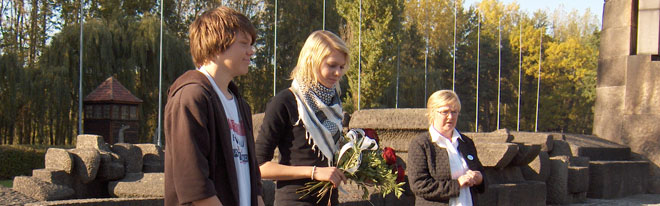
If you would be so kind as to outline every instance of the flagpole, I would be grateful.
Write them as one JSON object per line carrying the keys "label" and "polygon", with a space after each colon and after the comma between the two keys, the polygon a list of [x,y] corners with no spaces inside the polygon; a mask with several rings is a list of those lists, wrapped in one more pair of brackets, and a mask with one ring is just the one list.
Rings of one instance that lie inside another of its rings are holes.
{"label": "flagpole", "polygon": [[161,121],[162,113],[162,70],[163,48],[163,0],[160,0],[160,42],[159,63],[159,79],[158,100],[158,116],[157,137],[157,145],[160,146],[162,145],[161,140],[161,131],[162,125]]}
{"label": "flagpole", "polygon": [[83,0],[81,0],[80,3],[80,43],[79,66],[79,99],[78,104],[79,108],[78,109],[79,113],[78,118],[78,135],[80,135],[84,132],[82,124],[83,110],[82,106],[83,102],[82,100],[83,98],[83,91],[82,87],[83,83],[82,79],[83,67],[83,25],[84,21],[83,8]]}

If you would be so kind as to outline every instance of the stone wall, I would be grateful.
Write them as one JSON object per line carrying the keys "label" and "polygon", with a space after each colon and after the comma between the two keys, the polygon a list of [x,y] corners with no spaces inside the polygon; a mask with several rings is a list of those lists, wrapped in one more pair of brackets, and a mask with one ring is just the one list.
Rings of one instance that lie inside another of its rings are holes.
{"label": "stone wall", "polygon": [[[76,141],[76,148],[67,150],[55,148],[48,149],[45,156],[45,168],[33,170],[33,176],[18,176],[14,178],[13,189],[37,200],[44,201],[116,197],[123,198],[152,198],[146,202],[137,201],[139,205],[146,204],[152,205],[153,198],[162,200],[164,189],[163,161],[164,157],[162,149],[154,144],[133,144],[121,143],[110,145],[104,142],[102,137],[97,135],[78,135]],[[69,205],[112,205],[122,200],[105,200],[100,202],[88,204],[84,201]],[[128,204],[134,200],[126,200]],[[50,203],[38,203],[42,204],[52,204]]]}
{"label": "stone wall", "polygon": [[[598,77],[596,92],[597,97],[594,112],[594,118],[593,135],[630,147],[635,154],[634,158],[651,161],[649,168],[652,177],[660,177],[660,128],[657,124],[660,120],[660,61],[658,61],[660,32],[660,3],[656,0],[606,0],[604,4],[603,23],[599,56]],[[660,178],[651,178],[648,182],[648,192],[655,193],[660,193]]]}

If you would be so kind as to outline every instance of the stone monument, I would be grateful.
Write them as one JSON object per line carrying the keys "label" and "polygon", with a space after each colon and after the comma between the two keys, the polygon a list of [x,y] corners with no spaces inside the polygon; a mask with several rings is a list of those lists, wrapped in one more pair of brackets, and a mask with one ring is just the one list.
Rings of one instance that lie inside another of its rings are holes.
{"label": "stone monument", "polygon": [[[597,96],[594,111],[594,119],[593,134],[601,138],[631,147],[633,153],[639,154],[636,158],[650,160],[649,168],[651,177],[660,177],[660,126],[655,123],[660,122],[660,55],[660,0],[605,0],[604,4],[600,51],[599,52],[597,86],[596,92]],[[649,178],[648,193],[660,193],[660,178]]]}

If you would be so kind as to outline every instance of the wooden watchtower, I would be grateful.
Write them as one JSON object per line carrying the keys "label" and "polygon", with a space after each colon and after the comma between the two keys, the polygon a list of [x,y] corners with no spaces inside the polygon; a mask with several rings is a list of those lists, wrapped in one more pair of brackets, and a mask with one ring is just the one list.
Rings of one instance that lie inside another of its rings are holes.
{"label": "wooden watchtower", "polygon": [[95,134],[103,136],[105,141],[110,144],[119,143],[123,137],[124,143],[138,143],[138,133],[139,129],[138,114],[138,107],[143,101],[132,94],[118,81],[113,77],[109,77],[93,91],[84,98],[84,132],[88,134]]}

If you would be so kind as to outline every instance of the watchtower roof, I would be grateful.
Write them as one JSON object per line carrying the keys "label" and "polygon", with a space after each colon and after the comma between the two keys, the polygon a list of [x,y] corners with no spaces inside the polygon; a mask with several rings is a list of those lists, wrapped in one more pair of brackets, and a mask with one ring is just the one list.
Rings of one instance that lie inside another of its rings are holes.
{"label": "watchtower roof", "polygon": [[94,90],[84,98],[84,102],[99,102],[120,103],[137,104],[143,102],[142,100],[136,97],[129,91],[118,81],[112,76],[108,78]]}

